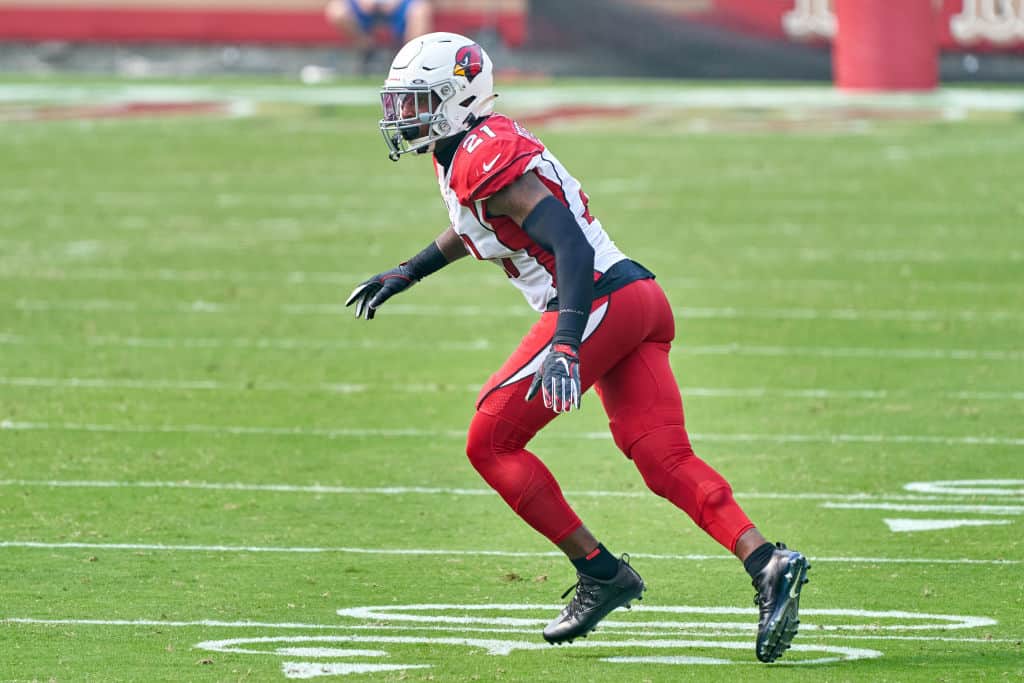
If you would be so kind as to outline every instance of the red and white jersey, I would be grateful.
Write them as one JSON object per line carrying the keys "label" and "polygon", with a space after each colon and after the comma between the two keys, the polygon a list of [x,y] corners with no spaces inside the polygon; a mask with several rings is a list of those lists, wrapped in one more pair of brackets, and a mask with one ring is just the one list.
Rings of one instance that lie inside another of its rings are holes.
{"label": "red and white jersey", "polygon": [[525,174],[534,171],[555,197],[568,207],[594,251],[595,279],[616,263],[627,258],[617,248],[597,220],[588,211],[588,199],[580,185],[540,141],[514,120],[496,113],[469,132],[461,142],[447,170],[435,158],[434,162],[441,192],[448,209],[452,226],[476,259],[491,261],[502,267],[513,284],[521,290],[529,304],[538,311],[544,311],[549,301],[556,296],[556,273],[554,255],[535,243],[519,225],[507,216],[488,217],[487,199]]}

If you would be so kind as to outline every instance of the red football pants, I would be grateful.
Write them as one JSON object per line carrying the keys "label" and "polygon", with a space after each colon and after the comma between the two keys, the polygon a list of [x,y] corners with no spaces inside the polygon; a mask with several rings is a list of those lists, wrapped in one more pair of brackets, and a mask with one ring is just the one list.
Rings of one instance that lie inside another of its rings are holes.
{"label": "red football pants", "polygon": [[[669,361],[669,349],[674,336],[674,316],[663,291],[654,280],[640,280],[594,302],[580,352],[582,390],[594,386],[607,413],[615,444],[632,460],[650,489],[686,512],[703,529],[731,552],[742,534],[754,526],[734,500],[729,483],[693,453],[685,427],[682,401]],[[527,523],[557,545],[583,524],[564,498],[559,485],[545,465],[525,447],[535,434],[557,416],[538,396],[528,403],[523,398],[552,340],[558,313],[547,311],[531,329],[518,348],[482,389],[468,434],[467,455],[478,472]]]}

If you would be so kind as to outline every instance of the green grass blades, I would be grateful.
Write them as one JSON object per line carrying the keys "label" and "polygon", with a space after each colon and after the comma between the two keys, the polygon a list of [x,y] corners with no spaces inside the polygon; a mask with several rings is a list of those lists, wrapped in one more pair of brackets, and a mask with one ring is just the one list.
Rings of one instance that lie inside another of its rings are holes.
{"label": "green grass blades", "polygon": [[[590,527],[614,553],[628,552],[650,588],[642,604],[614,614],[588,639],[554,649],[539,636],[574,577],[571,566],[519,520],[477,476],[462,453],[475,392],[518,342],[534,315],[495,267],[463,260],[383,306],[374,322],[356,321],[341,304],[357,282],[416,253],[448,224],[428,158],[389,162],[377,131],[372,86],[314,90],[320,104],[303,104],[292,86],[261,84],[249,91],[269,99],[240,118],[198,115],[56,119],[48,103],[13,104],[0,135],[0,551],[2,575],[0,680],[270,681],[294,678],[474,681],[728,681],[746,679],[855,681],[1018,680],[1024,677],[1024,344],[1023,130],[1012,115],[952,117],[914,103],[882,119],[825,107],[797,115],[783,107],[653,107],[573,120],[510,92],[508,103],[581,181],[596,215],[624,251],[656,272],[677,310],[678,335],[673,354],[696,450],[732,482],[737,498],[766,534],[806,553],[813,564],[794,648],[768,668],[755,661],[753,591],[741,566],[676,509],[654,497],[612,443],[596,395],[585,395],[582,412],[561,418],[532,443]],[[112,84],[75,84],[103,103]],[[659,92],[700,93],[693,85],[649,84]],[[620,83],[592,83],[579,91],[617,94]],[[350,103],[362,88],[368,107]]]}

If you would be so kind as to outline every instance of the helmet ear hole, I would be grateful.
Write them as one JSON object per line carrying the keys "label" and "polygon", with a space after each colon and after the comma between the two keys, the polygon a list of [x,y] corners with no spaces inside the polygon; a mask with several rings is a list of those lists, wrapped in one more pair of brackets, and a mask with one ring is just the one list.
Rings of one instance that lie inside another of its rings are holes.
{"label": "helmet ear hole", "polygon": [[468,108],[476,99],[476,95],[471,95],[471,96],[463,100],[459,104],[459,106]]}

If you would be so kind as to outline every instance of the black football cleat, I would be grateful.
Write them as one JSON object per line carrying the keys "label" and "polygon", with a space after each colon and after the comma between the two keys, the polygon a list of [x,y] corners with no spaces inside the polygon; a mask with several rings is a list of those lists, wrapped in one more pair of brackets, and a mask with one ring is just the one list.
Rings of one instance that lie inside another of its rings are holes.
{"label": "black football cleat", "polygon": [[562,594],[563,599],[575,588],[575,595],[557,618],[550,622],[543,631],[543,636],[550,644],[571,643],[575,638],[584,637],[597,626],[600,621],[616,608],[624,606],[629,609],[631,600],[641,600],[645,585],[641,577],[629,564],[628,555],[623,554],[619,560],[618,571],[614,577],[608,580],[601,580],[577,572],[578,582]]}
{"label": "black football cleat", "polygon": [[784,544],[778,543],[770,561],[752,583],[757,591],[754,601],[759,608],[759,619],[756,643],[756,656],[761,662],[770,663],[783,655],[797,633],[799,622],[798,614],[800,593],[803,585],[808,582],[806,575],[811,565],[801,553],[786,548]]}

